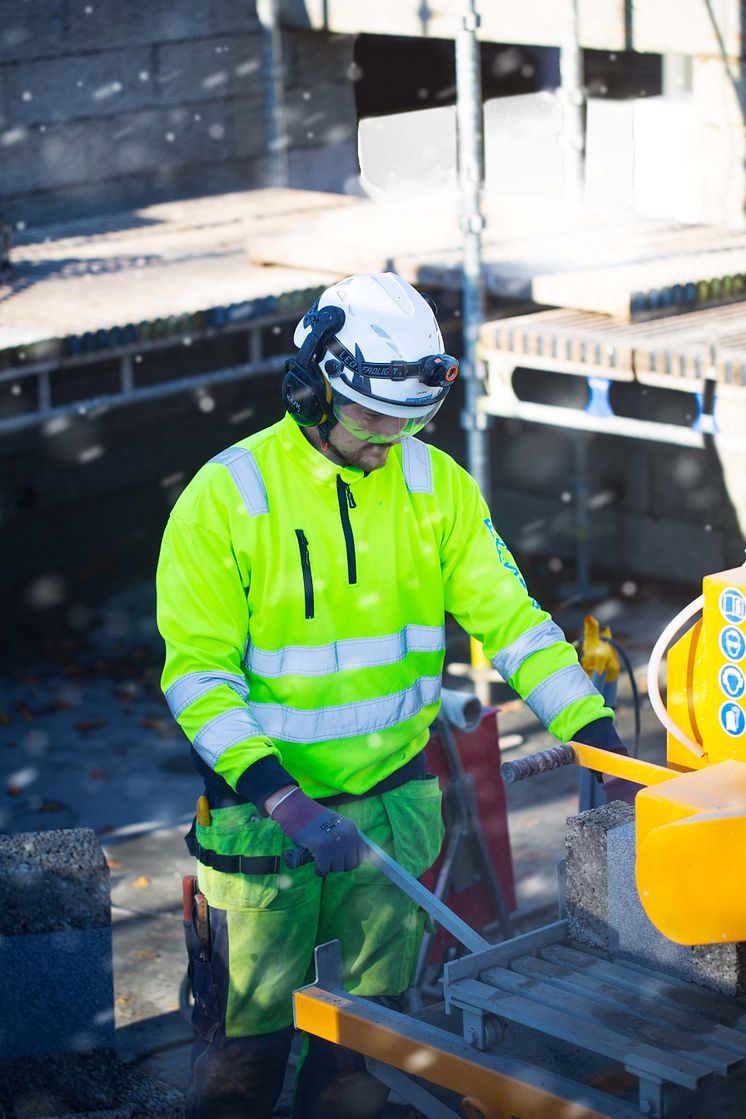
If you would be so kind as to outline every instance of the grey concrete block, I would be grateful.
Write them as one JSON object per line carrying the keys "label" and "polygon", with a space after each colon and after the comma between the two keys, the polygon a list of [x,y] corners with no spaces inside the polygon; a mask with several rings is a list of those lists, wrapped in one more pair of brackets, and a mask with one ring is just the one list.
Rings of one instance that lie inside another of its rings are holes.
{"label": "grey concrete block", "polygon": [[25,59],[55,56],[65,53],[67,47],[64,26],[64,0],[25,0],[24,4],[15,0],[0,0],[0,63]]}
{"label": "grey concrete block", "polygon": [[288,156],[289,174],[289,186],[298,189],[345,193],[351,192],[350,188],[359,180],[359,166],[357,158],[357,146],[354,139],[318,148],[291,149]]}
{"label": "grey concrete block", "polygon": [[690,947],[674,943],[661,934],[650,921],[641,904],[635,878],[635,865],[636,851],[634,822],[610,830],[607,836],[609,951],[614,955],[688,981],[692,980],[692,951]]}
{"label": "grey concrete block", "polygon": [[268,140],[268,125],[264,103],[255,99],[241,99],[233,102],[231,106],[235,132],[235,154],[240,158],[250,157],[266,151]]}
{"label": "grey concrete block", "polygon": [[151,71],[151,53],[146,47],[38,62],[5,68],[6,113],[11,127],[36,123],[48,124],[54,122],[116,114],[146,106],[154,100],[149,76]]}
{"label": "grey concrete block", "polygon": [[146,1075],[131,1065],[122,1063],[110,1052],[101,1051],[90,1054],[68,1054],[0,1061],[0,1106],[16,1119],[60,1119],[86,1116],[91,1119],[100,1114],[102,1119],[181,1119],[184,1108],[183,1096],[180,1092]]}
{"label": "grey concrete block", "polygon": [[87,828],[0,836],[0,936],[12,938],[24,934],[39,934],[75,929],[107,928],[110,924],[109,873],[102,850],[94,833]]}
{"label": "grey concrete block", "polygon": [[713,528],[707,532],[702,521],[690,521],[660,517],[622,516],[620,527],[620,540],[624,542],[624,551],[620,558],[629,571],[641,575],[699,584],[704,574],[721,570],[730,565],[725,562],[723,534]]}
{"label": "grey concrete block", "polygon": [[[0,973],[4,976],[2,1008],[0,1012],[0,1058],[23,1057],[29,1055],[114,1048],[114,1020],[111,927],[95,928],[76,928],[47,933],[24,935],[6,935],[0,938]],[[57,897],[47,894],[48,881],[37,887],[41,900],[53,907]],[[69,892],[85,895],[86,883],[80,882]]]}
{"label": "grey concrete block", "polygon": [[354,90],[351,83],[318,83],[312,88],[295,88],[287,92],[285,102],[285,121],[290,147],[316,147],[354,140],[357,133],[357,123]]}
{"label": "grey concrete block", "polygon": [[697,945],[692,950],[692,978],[695,983],[711,988],[731,997],[743,997],[746,993],[746,942],[729,944]]}
{"label": "grey concrete block", "polygon": [[113,179],[123,175],[136,175],[207,162],[229,160],[235,152],[235,141],[232,104],[228,103],[209,104],[200,106],[185,106],[166,109],[151,109],[133,114],[126,114],[110,122],[91,122],[89,141],[91,170],[90,181]]}
{"label": "grey concrete block", "polygon": [[608,900],[607,835],[614,828],[634,821],[634,808],[620,802],[612,803],[568,818],[566,824],[566,890],[568,929],[571,939],[595,947],[606,949],[608,944]]}
{"label": "grey concrete block", "polygon": [[158,48],[159,98],[162,103],[171,104],[237,97],[261,96],[261,35],[236,35],[162,46]]}
{"label": "grey concrete block", "polygon": [[104,43],[108,48],[196,38],[210,33],[210,14],[206,2],[195,3],[190,0],[160,0],[155,4],[146,0],[127,0],[126,4],[118,0],[70,0],[70,41],[73,50],[99,50]]}
{"label": "grey concrete block", "polygon": [[88,155],[89,123],[74,122],[65,124],[18,126],[0,132],[0,158],[2,162],[2,173],[0,177],[0,196],[26,192],[57,189],[64,186],[87,181],[90,169]]}
{"label": "grey concrete block", "polygon": [[234,0],[209,0],[210,23],[213,31],[219,34],[258,30],[260,26],[255,5],[251,0],[242,0],[238,2]]}
{"label": "grey concrete block", "polygon": [[339,82],[352,81],[354,76],[353,57],[355,37],[350,35],[340,35],[314,31],[288,30],[283,37],[283,48],[288,88],[298,86],[311,89],[320,82]]}

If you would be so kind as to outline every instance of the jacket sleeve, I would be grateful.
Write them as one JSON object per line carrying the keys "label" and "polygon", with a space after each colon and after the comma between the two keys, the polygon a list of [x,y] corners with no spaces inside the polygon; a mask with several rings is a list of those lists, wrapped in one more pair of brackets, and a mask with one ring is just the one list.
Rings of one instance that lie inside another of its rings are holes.
{"label": "jacket sleeve", "polygon": [[248,631],[248,613],[246,592],[230,540],[207,528],[172,513],[163,538],[156,578],[158,627],[167,648],[161,683],[169,708],[201,759],[235,790],[262,809],[267,795],[286,784],[297,784],[282,766],[280,752],[252,716],[242,663]]}
{"label": "jacket sleeve", "polygon": [[493,526],[489,511],[473,479],[456,465],[451,477],[451,515],[440,547],[446,607],[467,632],[482,643],[485,654],[500,674],[518,693],[543,724],[561,741],[569,741],[575,732],[597,718],[613,718],[613,714],[580,665],[574,648],[567,642],[561,629],[528,593],[525,582],[508,547]]}

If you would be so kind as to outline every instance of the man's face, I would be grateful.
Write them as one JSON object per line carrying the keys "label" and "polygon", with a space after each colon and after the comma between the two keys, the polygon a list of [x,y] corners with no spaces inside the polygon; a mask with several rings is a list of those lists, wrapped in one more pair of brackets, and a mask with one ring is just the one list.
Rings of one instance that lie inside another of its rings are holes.
{"label": "man's face", "polygon": [[338,422],[331,432],[328,441],[328,446],[349,464],[369,472],[385,465],[392,444],[401,442],[401,432],[407,423],[406,419],[383,415],[356,403],[351,402],[344,405]]}

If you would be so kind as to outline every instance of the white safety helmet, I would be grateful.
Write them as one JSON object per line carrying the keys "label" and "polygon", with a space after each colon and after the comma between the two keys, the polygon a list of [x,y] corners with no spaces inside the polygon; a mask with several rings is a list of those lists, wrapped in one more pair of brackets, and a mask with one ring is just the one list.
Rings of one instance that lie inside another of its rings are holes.
{"label": "white safety helmet", "polygon": [[325,329],[323,336],[324,351],[317,349],[316,363],[332,390],[335,417],[342,419],[344,405],[353,402],[379,414],[408,420],[402,434],[414,434],[429,422],[440,407],[458,373],[458,361],[443,352],[444,343],[435,315],[435,303],[396,274],[388,272],[360,274],[338,282],[326,290],[295,329],[294,342],[300,348],[315,326],[318,314],[325,308],[340,308],[344,315],[337,315],[333,330]]}

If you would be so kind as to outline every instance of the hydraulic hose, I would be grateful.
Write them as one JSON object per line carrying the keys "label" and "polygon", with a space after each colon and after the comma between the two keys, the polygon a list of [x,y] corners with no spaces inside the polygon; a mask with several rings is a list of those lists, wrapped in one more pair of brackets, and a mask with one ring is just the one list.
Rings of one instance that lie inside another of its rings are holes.
{"label": "hydraulic hose", "polygon": [[648,693],[651,705],[660,722],[673,737],[699,758],[706,756],[704,749],[676,725],[669,715],[661,699],[659,685],[659,676],[661,661],[673,638],[691,618],[701,611],[704,603],[704,595],[700,595],[673,618],[660,635],[652,651],[649,662],[647,676]]}

